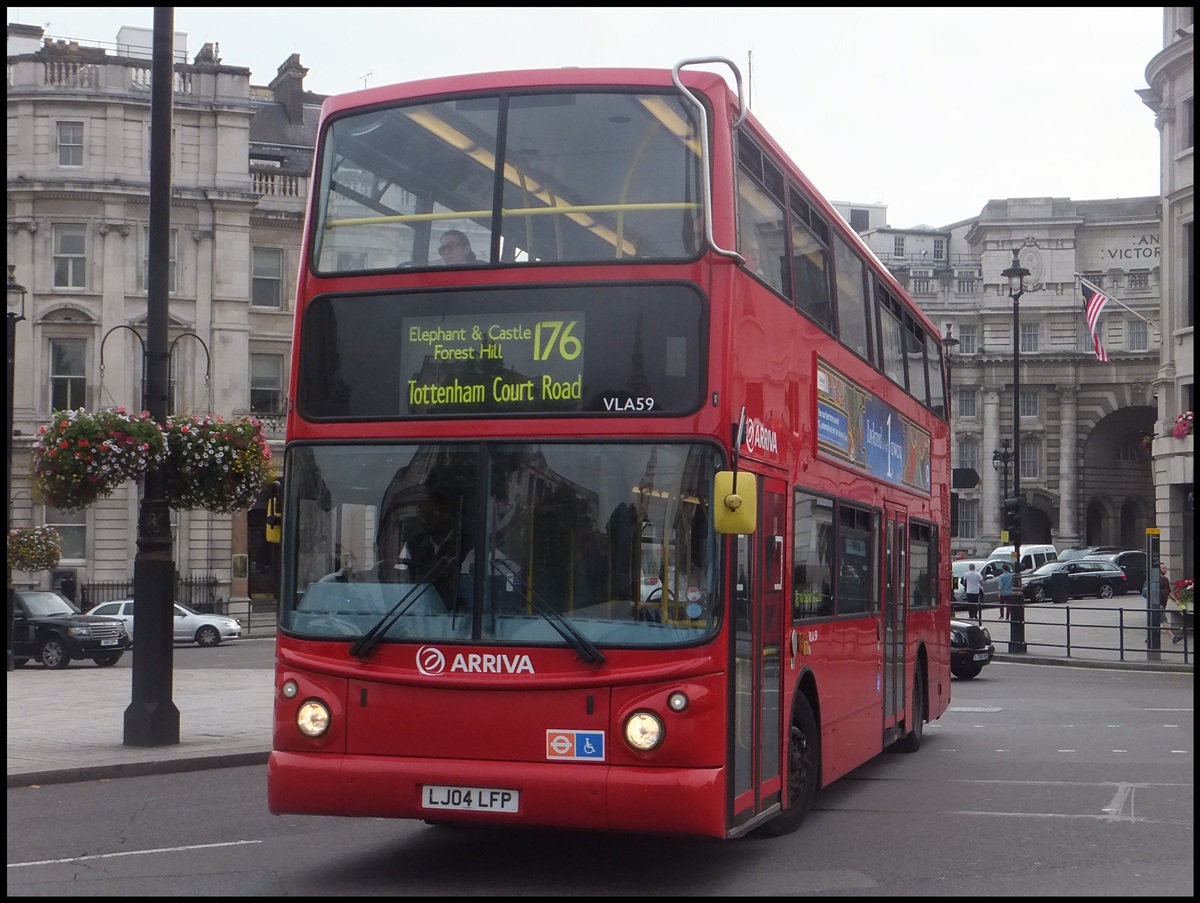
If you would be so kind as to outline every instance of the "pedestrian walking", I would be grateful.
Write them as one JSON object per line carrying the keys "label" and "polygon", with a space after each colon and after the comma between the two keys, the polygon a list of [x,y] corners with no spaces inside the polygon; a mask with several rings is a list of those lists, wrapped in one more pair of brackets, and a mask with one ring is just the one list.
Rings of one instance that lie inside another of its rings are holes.
{"label": "pedestrian walking", "polygon": [[961,581],[966,597],[968,616],[977,620],[981,620],[981,606],[980,601],[983,578],[981,574],[973,563],[968,566],[968,571],[962,575]]}
{"label": "pedestrian walking", "polygon": [[1017,604],[1013,597],[1014,583],[1014,575],[1009,564],[1004,563],[998,581],[1000,601],[999,614],[1001,619],[1012,618],[1012,607]]}
{"label": "pedestrian walking", "polygon": [[1181,613],[1172,583],[1169,578],[1166,562],[1160,560],[1158,579],[1159,587],[1158,598],[1159,604],[1163,610],[1163,628],[1172,638],[1172,644],[1178,644],[1183,638],[1183,626]]}

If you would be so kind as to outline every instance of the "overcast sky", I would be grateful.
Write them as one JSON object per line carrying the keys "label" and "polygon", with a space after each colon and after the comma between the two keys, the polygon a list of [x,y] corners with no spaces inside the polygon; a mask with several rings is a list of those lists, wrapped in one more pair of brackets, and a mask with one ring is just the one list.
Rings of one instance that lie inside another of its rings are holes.
{"label": "overcast sky", "polygon": [[[725,56],[741,67],[753,111],[816,186],[831,200],[887,203],[890,226],[945,225],[977,215],[990,198],[1055,196],[1079,200],[1159,194],[1159,138],[1152,113],[1134,92],[1144,87],[1147,62],[1162,49],[1163,8],[927,8],[613,7],[556,8],[388,7],[378,9],[333,6],[316,11],[293,8],[174,7],[175,32],[186,32],[189,61],[206,42],[217,43],[223,64],[250,68],[252,84],[265,85],[293,52],[309,70],[304,87],[323,95],[463,72],[570,66],[670,66],[687,57]],[[58,8],[8,7],[9,22],[44,27],[47,34],[92,43],[114,43],[120,26],[153,27],[153,7]]]}

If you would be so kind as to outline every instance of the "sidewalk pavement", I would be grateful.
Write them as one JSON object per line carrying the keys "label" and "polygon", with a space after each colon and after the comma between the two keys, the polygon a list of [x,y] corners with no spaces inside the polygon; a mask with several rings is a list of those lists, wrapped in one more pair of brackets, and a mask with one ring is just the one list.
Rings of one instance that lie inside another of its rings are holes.
{"label": "sidewalk pavement", "polygon": [[[132,668],[98,668],[79,663],[65,670],[52,672],[30,664],[7,675],[7,765],[8,787],[170,773],[266,763],[272,744],[273,668],[232,668],[174,669],[171,699],[179,713],[179,744],[140,748],[124,745],[124,714],[132,699]],[[996,660],[1091,667],[1193,672],[1193,664],[1146,661],[1118,661],[1100,651],[1069,659],[1061,653],[1040,654],[1033,646],[1027,654],[1005,654],[1007,635],[992,611],[983,617],[997,648]],[[1026,638],[1032,640],[1045,628],[1029,624]],[[1043,610],[1065,612],[1066,606],[1036,606]],[[1100,600],[1080,600],[1083,606]]]}

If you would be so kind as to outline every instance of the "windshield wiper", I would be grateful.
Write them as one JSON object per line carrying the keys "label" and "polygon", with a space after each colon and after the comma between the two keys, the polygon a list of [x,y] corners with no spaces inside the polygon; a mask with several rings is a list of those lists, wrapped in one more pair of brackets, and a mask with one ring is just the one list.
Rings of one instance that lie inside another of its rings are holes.
{"label": "windshield wiper", "polygon": [[[576,652],[585,663],[602,664],[606,659],[597,647],[570,621],[539,596],[537,592],[531,589],[527,598],[534,610],[550,624]],[[493,558],[491,564],[492,572],[514,580],[519,578],[519,573],[515,566],[509,562]]]}
{"label": "windshield wiper", "polygon": [[[361,637],[350,646],[350,654],[366,660],[382,638],[417,600],[449,567],[455,560],[454,556],[448,556],[441,559],[428,575],[423,577],[422,582],[413,584],[407,592]],[[402,563],[412,564],[411,559],[402,559]]]}

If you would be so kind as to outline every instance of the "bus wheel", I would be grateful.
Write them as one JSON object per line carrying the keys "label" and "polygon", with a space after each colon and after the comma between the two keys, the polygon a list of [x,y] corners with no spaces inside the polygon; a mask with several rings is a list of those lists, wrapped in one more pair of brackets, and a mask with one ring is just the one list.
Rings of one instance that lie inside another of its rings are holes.
{"label": "bus wheel", "polygon": [[784,836],[797,830],[803,822],[811,806],[818,787],[820,763],[819,731],[815,717],[807,698],[802,695],[797,695],[789,736],[786,763],[787,770],[785,775],[787,796],[786,807],[781,813],[762,826],[763,831],[772,836]]}
{"label": "bus wheel", "polygon": [[897,743],[898,750],[905,753],[913,753],[919,750],[922,742],[926,708],[926,697],[923,679],[919,670],[913,673],[913,693],[912,722],[909,730]]}

